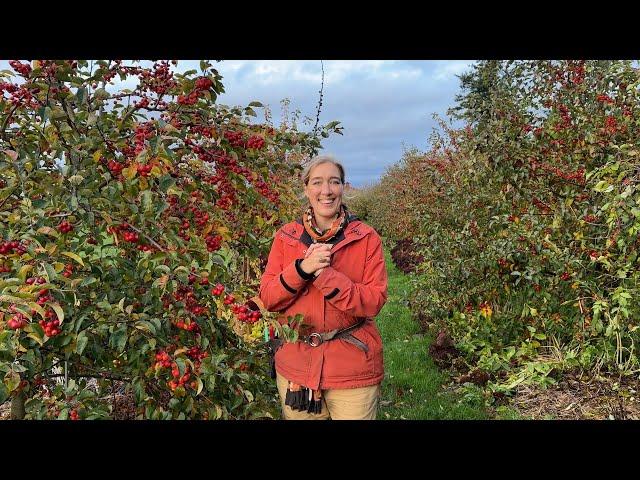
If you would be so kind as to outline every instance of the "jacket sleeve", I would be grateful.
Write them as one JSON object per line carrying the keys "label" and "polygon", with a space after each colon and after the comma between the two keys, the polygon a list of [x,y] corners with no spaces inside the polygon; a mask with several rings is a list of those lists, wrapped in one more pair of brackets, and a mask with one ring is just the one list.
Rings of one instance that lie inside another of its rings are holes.
{"label": "jacket sleeve", "polygon": [[313,275],[303,277],[304,273],[296,263],[295,260],[288,265],[284,265],[284,249],[288,247],[282,240],[278,232],[275,237],[268,259],[267,265],[261,280],[259,291],[259,297],[268,311],[280,312],[284,310],[296,300],[304,286]]}
{"label": "jacket sleeve", "polygon": [[374,233],[369,239],[362,283],[354,282],[342,273],[330,267],[325,267],[323,271],[313,282],[314,286],[322,292],[326,300],[338,309],[356,317],[375,317],[382,308],[387,298],[387,275],[380,236]]}

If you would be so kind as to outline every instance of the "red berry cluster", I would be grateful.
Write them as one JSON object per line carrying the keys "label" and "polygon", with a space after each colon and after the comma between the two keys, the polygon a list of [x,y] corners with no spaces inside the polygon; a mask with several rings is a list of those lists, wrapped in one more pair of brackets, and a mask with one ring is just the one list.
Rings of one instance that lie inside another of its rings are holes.
{"label": "red berry cluster", "polygon": [[0,273],[4,273],[11,272],[12,270],[10,266],[8,265],[0,265]]}
{"label": "red berry cluster", "polygon": [[[166,384],[171,388],[172,392],[179,386],[185,385],[190,380],[192,372],[191,368],[189,365],[185,373],[181,378],[177,363],[172,360],[168,352],[163,350],[155,354],[155,361],[154,367],[157,371],[163,368],[171,368],[171,374],[173,379]],[[202,350],[197,345],[187,350],[186,355],[194,361],[194,370],[195,374],[199,374],[200,371],[201,361],[209,356],[208,352]],[[188,385],[192,388],[196,390],[197,384],[194,380]],[[172,345],[166,348],[169,351],[173,351],[176,347]]]}
{"label": "red berry cluster", "polygon": [[189,287],[184,285],[179,285],[177,291],[174,295],[174,300],[178,302],[185,302],[186,310],[198,316],[206,314],[208,310],[207,307],[200,305],[197,300],[193,291],[193,287]]}
{"label": "red berry cluster", "polygon": [[260,180],[255,183],[255,187],[261,195],[269,200],[274,204],[277,204],[279,199],[279,193],[276,191],[271,189],[266,182]]}
{"label": "red berry cluster", "polygon": [[208,277],[201,277],[195,274],[192,269],[192,273],[188,275],[188,282],[190,285],[195,283],[197,280],[199,284],[203,286],[207,286],[209,284],[209,280]]}
{"label": "red berry cluster", "polygon": [[[178,386],[182,386],[190,380],[191,376],[191,370],[189,366],[184,373],[181,378],[177,364],[174,364],[171,372],[174,379],[168,382],[168,385],[173,392]],[[196,383],[192,382],[190,387],[195,388],[196,387]]]}
{"label": "red berry cluster", "polygon": [[128,70],[132,73],[137,75],[140,79],[140,88],[144,91],[151,91],[160,95],[167,93],[167,91],[175,87],[178,83],[173,78],[173,73],[170,69],[168,61],[155,62],[153,72],[148,69],[144,69],[139,67],[128,67]]}
{"label": "red berry cluster", "polygon": [[194,321],[189,321],[188,323],[181,320],[177,320],[174,324],[177,328],[188,331],[192,331],[196,333],[200,333],[202,331],[201,330],[198,324]]}
{"label": "red berry cluster", "polygon": [[227,294],[224,299],[223,302],[225,305],[229,305],[235,302],[235,297],[231,294]]}
{"label": "red berry cluster", "polygon": [[263,148],[265,144],[265,142],[263,138],[257,135],[253,135],[248,139],[247,143],[247,147],[253,149],[259,150]]}
{"label": "red berry cluster", "polygon": [[593,215],[592,215],[589,214],[584,216],[584,221],[588,223],[594,223],[598,221],[598,217]]}
{"label": "red berry cluster", "polygon": [[223,293],[225,288],[222,284],[218,283],[211,291],[212,295],[219,296]]}
{"label": "red berry cluster", "polygon": [[8,255],[14,253],[22,254],[26,252],[26,247],[19,241],[6,241],[1,243],[0,244],[0,254]]}
{"label": "red berry cluster", "polygon": [[211,88],[213,84],[212,80],[208,78],[204,77],[200,77],[202,78],[197,79],[195,83],[195,85],[196,89],[201,90],[207,90]]}
{"label": "red berry cluster", "polygon": [[117,176],[121,174],[122,171],[125,167],[125,165],[117,161],[112,159],[107,164],[108,169],[109,169],[113,176]]}
{"label": "red berry cluster", "polygon": [[566,281],[570,280],[571,276],[568,272],[563,272],[561,276],[560,277],[561,280]]}
{"label": "red berry cluster", "polygon": [[[187,351],[186,354],[188,356],[193,360],[200,361],[205,358],[209,356],[208,352],[201,350],[199,346],[194,346]],[[197,363],[196,366],[198,366]]]}
{"label": "red berry cluster", "polygon": [[205,239],[208,251],[211,252],[217,251],[221,246],[222,241],[222,237],[219,235],[208,235]]}
{"label": "red berry cluster", "polygon": [[155,365],[156,368],[169,368],[171,365],[171,358],[170,356],[167,352],[163,351],[159,351],[155,356],[156,361],[157,361]]}
{"label": "red berry cluster", "polygon": [[72,224],[65,220],[63,220],[57,227],[60,232],[64,234],[71,232],[74,228]]}
{"label": "red berry cluster", "polygon": [[193,105],[198,102],[197,101],[199,97],[199,91],[197,90],[193,90],[187,95],[179,95],[177,100],[178,104],[183,105]]}
{"label": "red berry cluster", "polygon": [[[16,330],[21,329],[25,327],[27,323],[27,317],[21,313],[17,313],[11,317],[7,322],[7,326],[9,329]],[[11,307],[10,310],[14,310]]]}
{"label": "red berry cluster", "polygon": [[618,129],[616,117],[610,115],[606,117],[605,121],[604,132],[610,134],[614,134],[616,133]]}
{"label": "red berry cluster", "polygon": [[149,98],[145,96],[143,96],[141,100],[135,103],[135,107],[138,108],[147,108],[149,105]]}
{"label": "red berry cluster", "polygon": [[192,208],[195,217],[195,221],[198,227],[202,228],[203,227],[208,223],[209,219],[209,214],[200,210],[196,208]]}
{"label": "red berry cluster", "polygon": [[48,302],[53,301],[53,296],[52,298],[47,289],[43,289],[38,292],[38,297],[37,302],[39,305],[43,305],[47,303]]}
{"label": "red berry cluster", "polygon": [[150,245],[142,244],[139,244],[136,248],[141,251],[144,252],[152,252],[154,249],[155,248]]}
{"label": "red berry cluster", "polygon": [[9,65],[17,72],[21,75],[27,78],[32,70],[32,69],[30,65],[28,63],[24,64],[19,61],[15,60],[10,60]]}
{"label": "red berry cluster", "polygon": [[137,170],[140,175],[140,176],[147,177],[150,173],[153,167],[153,165],[149,164],[137,164]]}
{"label": "red berry cluster", "polygon": [[613,99],[607,95],[605,94],[598,94],[596,98],[597,101],[602,103],[611,104],[615,103]]}
{"label": "red berry cluster", "polygon": [[134,138],[134,142],[136,146],[133,155],[137,155],[143,151],[145,147],[145,140],[152,138],[154,134],[152,122],[147,122],[138,125],[135,130]]}
{"label": "red berry cluster", "polygon": [[79,415],[76,409],[72,409],[69,414],[69,417],[72,421],[76,421],[80,419]]}
{"label": "red berry cluster", "polygon": [[54,311],[52,310],[48,310],[45,314],[46,320],[40,320],[39,323],[44,329],[45,333],[48,337],[53,337],[59,334],[61,331],[59,327],[60,323]]}
{"label": "red berry cluster", "polygon": [[232,311],[241,322],[254,323],[258,321],[262,316],[261,312],[258,310],[251,310],[248,306],[244,305],[236,305],[238,304],[232,306]]}
{"label": "red berry cluster", "polygon": [[224,135],[225,139],[229,142],[232,147],[241,147],[245,146],[245,144],[242,132],[226,131],[225,130]]}
{"label": "red berry cluster", "polygon": [[69,278],[73,273],[73,265],[71,264],[66,264],[64,268],[64,270],[62,274],[64,277]]}
{"label": "red berry cluster", "polygon": [[119,230],[122,234],[124,240],[131,243],[137,243],[139,240],[139,234],[131,229],[128,223],[124,223],[118,227],[113,228]]}
{"label": "red berry cluster", "polygon": [[591,250],[589,253],[589,257],[594,260],[597,260],[599,257],[600,256],[598,252],[594,250]]}

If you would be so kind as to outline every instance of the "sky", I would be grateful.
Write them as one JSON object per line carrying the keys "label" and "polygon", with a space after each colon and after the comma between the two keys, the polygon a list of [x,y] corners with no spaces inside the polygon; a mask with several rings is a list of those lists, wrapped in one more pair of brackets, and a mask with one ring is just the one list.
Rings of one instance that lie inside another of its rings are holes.
{"label": "sky", "polygon": [[347,180],[356,188],[375,183],[388,167],[401,159],[403,148],[416,147],[422,150],[428,149],[428,137],[435,125],[433,113],[444,116],[447,109],[454,105],[454,97],[459,91],[459,80],[456,76],[470,69],[473,61],[447,60],[417,61],[362,61],[342,60],[328,61],[312,60],[296,61],[246,61],[226,60],[214,65],[223,77],[226,93],[219,97],[219,103],[231,105],[245,105],[253,100],[269,105],[277,124],[281,108],[280,102],[284,97],[290,100],[289,110],[300,109],[301,115],[315,118],[321,83],[323,65],[325,76],[320,124],[325,124],[333,120],[340,120],[344,135],[335,135],[323,140],[323,152],[332,154],[345,165]]}
{"label": "sky", "polygon": [[[312,125],[299,127],[310,131],[315,120],[324,66],[323,102],[320,117],[320,125],[335,120],[342,122],[343,135],[333,135],[323,141],[323,153],[333,154],[345,166],[347,179],[355,188],[375,183],[389,166],[399,161],[405,148],[416,147],[421,150],[428,150],[428,138],[435,125],[433,114],[445,115],[447,109],[454,105],[454,97],[459,91],[458,75],[469,70],[474,61],[459,60],[381,61],[331,60],[226,60],[212,63],[223,77],[225,92],[218,99],[218,103],[245,106],[253,100],[269,106],[275,125],[280,123],[283,99],[289,99],[289,112],[300,111],[300,124],[305,116],[313,119]],[[199,69],[197,61],[179,61],[178,70]],[[7,60],[0,60],[0,70],[9,68]],[[258,122],[264,118],[257,108]]]}

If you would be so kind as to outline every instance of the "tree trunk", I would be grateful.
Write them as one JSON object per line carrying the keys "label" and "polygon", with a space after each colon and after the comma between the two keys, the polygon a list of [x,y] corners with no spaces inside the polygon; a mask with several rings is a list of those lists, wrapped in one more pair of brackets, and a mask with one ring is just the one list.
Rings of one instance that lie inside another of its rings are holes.
{"label": "tree trunk", "polygon": [[21,391],[13,397],[11,403],[11,409],[10,420],[23,420],[25,415],[25,396],[24,391]]}

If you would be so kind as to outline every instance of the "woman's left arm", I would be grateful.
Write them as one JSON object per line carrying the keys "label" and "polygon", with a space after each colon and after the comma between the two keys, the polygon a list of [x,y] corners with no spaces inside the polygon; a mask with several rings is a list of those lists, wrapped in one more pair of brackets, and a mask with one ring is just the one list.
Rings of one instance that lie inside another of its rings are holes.
{"label": "woman's left arm", "polygon": [[342,273],[329,266],[324,268],[322,273],[313,281],[313,285],[321,291],[326,299],[337,308],[356,317],[375,317],[382,308],[387,298],[387,275],[380,236],[373,232],[369,239],[362,283],[356,283]]}

